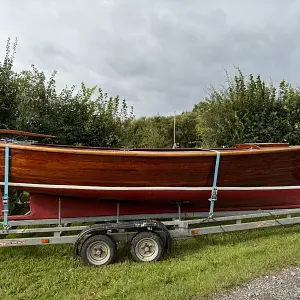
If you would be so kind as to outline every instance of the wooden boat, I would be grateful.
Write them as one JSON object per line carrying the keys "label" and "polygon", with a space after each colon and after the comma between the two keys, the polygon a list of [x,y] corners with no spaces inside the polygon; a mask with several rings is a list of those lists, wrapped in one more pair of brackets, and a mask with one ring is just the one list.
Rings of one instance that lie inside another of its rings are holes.
{"label": "wooden boat", "polygon": [[[215,204],[215,210],[236,210],[290,208],[300,207],[300,146],[289,146],[289,144],[248,144],[236,145],[232,148],[204,149],[118,149],[66,146],[58,145],[9,143],[10,153],[9,184],[10,188],[25,190],[32,195],[31,202],[37,210],[41,209],[45,215],[52,210],[57,214],[57,200],[60,196],[69,208],[65,210],[68,217],[76,216],[108,215],[115,212],[115,202],[120,202],[125,214],[171,212],[178,210],[173,202],[185,202],[185,211],[208,211],[214,176],[217,152],[221,153],[217,180],[218,198]],[[6,141],[1,141],[0,146],[0,177],[4,178]],[[4,180],[0,184],[4,186]]]}

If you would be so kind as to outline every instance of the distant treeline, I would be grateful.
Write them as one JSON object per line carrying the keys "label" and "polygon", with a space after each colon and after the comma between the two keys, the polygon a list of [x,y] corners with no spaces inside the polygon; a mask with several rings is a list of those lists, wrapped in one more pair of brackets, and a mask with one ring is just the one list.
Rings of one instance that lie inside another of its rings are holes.
{"label": "distant treeline", "polygon": [[[135,118],[132,107],[128,108],[126,101],[121,99],[117,96],[110,97],[99,88],[95,87],[89,88],[83,82],[79,90],[75,91],[75,87],[65,87],[62,91],[58,92],[55,81],[56,71],[48,78],[32,64],[30,71],[15,72],[13,67],[17,44],[17,39],[14,44],[8,38],[4,60],[0,64],[0,128],[4,128],[56,135],[57,139],[49,142],[65,144],[111,147],[173,147],[174,140],[173,135],[174,116],[160,116]],[[204,99],[195,99],[195,105],[193,110],[184,112],[176,116],[176,142],[178,147],[202,147],[231,146],[236,143],[251,142],[288,142],[292,144],[300,144],[300,91],[283,80],[277,89],[272,83],[267,84],[258,76],[249,75],[245,77],[241,71],[237,69],[237,75],[231,78],[227,75],[226,80],[226,86],[221,88],[211,88]]]}

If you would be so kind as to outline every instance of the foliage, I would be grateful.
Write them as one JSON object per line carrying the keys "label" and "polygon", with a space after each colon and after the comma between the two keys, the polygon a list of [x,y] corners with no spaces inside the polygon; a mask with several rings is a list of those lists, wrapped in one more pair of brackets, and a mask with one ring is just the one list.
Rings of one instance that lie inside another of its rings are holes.
{"label": "foliage", "polygon": [[250,73],[249,80],[245,78],[241,71],[232,79],[228,79],[229,85],[227,88],[219,89],[211,88],[209,96],[205,98],[205,101],[200,103],[195,106],[194,111],[198,113],[198,120],[197,129],[203,140],[203,144],[207,146],[231,146],[237,143],[254,142],[289,142],[293,144],[300,142],[299,127],[299,119],[300,93],[284,81],[281,82],[278,91],[272,84],[266,85],[259,75],[255,78]]}
{"label": "foliage", "polygon": [[196,129],[197,125],[197,114],[194,110],[190,112],[188,111],[183,113],[176,117],[176,142],[178,143],[179,147],[185,148],[198,147],[201,145],[202,141],[201,135],[198,133]]}
{"label": "foliage", "polygon": [[126,130],[134,116],[132,108],[129,114],[126,101],[124,99],[121,103],[119,96],[114,97],[108,97],[108,95],[103,93],[102,89],[98,89],[99,94],[94,101],[89,103],[90,108],[87,120],[85,123],[85,127],[86,135],[83,137],[90,146],[97,146],[120,147],[126,134]]}
{"label": "foliage", "polygon": [[28,212],[30,209],[28,202],[30,201],[30,195],[26,192],[18,190],[10,189],[9,192],[9,210],[10,214],[14,214],[21,215],[28,213]]}
{"label": "foliage", "polygon": [[[131,138],[128,145],[132,147],[157,148],[172,148],[174,144],[174,116],[155,116],[153,117],[143,117],[133,120],[129,129]],[[199,146],[200,138],[196,130],[197,114],[193,112],[184,112],[176,116],[175,117],[175,138],[176,146],[184,148]]]}
{"label": "foliage", "polygon": [[0,128],[9,128],[13,126],[17,117],[17,101],[16,97],[18,93],[18,77],[16,73],[12,70],[17,44],[17,39],[13,45],[12,53],[11,50],[11,43],[9,38],[6,47],[6,54],[3,62],[0,61]]}
{"label": "foliage", "polygon": [[138,119],[131,122],[129,130],[130,134],[129,141],[129,145],[127,146],[142,148],[156,148],[171,147],[172,143],[169,132],[172,125],[171,119],[164,117],[159,116],[149,117],[150,118],[143,117]]}
{"label": "foliage", "polygon": [[[10,48],[10,41],[8,41],[6,54],[3,62],[0,66],[0,125],[7,128],[49,134],[57,135],[58,139],[53,142],[67,144],[78,144],[91,146],[116,147],[121,146],[124,133],[124,129],[133,117],[133,110],[129,111],[125,100],[121,101],[119,96],[114,97],[110,97],[99,88],[96,87],[88,88],[83,82],[80,89],[76,94],[74,85],[70,88],[66,87],[58,94],[55,78],[57,72],[54,71],[48,81],[44,73],[40,71],[32,64],[31,70],[26,70],[17,74],[12,70],[13,66],[13,61],[17,43],[14,44],[12,55]],[[97,90],[98,95],[95,95]]]}

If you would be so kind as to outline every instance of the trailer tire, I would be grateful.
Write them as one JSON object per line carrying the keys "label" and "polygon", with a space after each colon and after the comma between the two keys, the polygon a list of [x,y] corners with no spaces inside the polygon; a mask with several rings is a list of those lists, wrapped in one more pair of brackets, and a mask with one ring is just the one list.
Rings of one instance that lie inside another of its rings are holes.
{"label": "trailer tire", "polygon": [[85,240],[81,248],[80,255],[81,253],[81,258],[85,266],[94,266],[96,267],[108,265],[114,263],[116,259],[116,253],[117,251],[115,242],[111,238],[106,235],[93,235]]}
{"label": "trailer tire", "polygon": [[143,232],[139,232],[132,240],[131,243],[131,250],[130,250],[133,260],[137,262],[149,262],[158,261],[162,259],[164,255],[165,251],[162,240],[159,235],[153,232],[147,231]]}

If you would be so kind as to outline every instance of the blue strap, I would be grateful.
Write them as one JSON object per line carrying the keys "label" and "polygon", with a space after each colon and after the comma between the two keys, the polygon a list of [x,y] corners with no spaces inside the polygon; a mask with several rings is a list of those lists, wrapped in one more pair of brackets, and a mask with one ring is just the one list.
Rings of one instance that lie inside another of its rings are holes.
{"label": "blue strap", "polygon": [[213,185],[212,189],[211,198],[209,198],[210,204],[210,208],[209,215],[210,219],[213,215],[214,211],[214,203],[217,199],[217,191],[218,193],[217,185],[218,173],[219,169],[220,157],[220,151],[210,150],[216,152],[216,158],[215,167],[214,176]]}
{"label": "blue strap", "polygon": [[5,163],[4,182],[4,193],[2,198],[3,202],[4,221],[3,224],[5,227],[8,226],[8,210],[9,212],[8,203],[8,194],[9,176],[9,144],[6,144],[5,151]]}

